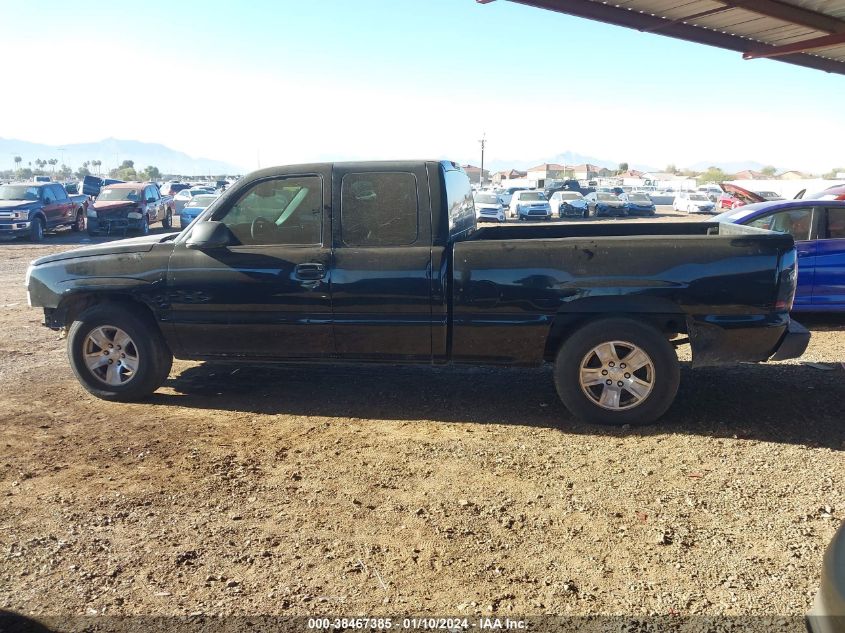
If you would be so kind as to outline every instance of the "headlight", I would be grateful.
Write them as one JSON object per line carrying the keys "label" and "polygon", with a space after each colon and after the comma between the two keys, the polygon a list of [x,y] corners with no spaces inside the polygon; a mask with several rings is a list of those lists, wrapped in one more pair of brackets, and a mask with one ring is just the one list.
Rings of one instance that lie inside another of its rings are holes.
{"label": "headlight", "polygon": [[16,211],[11,214],[12,219],[17,220],[25,220],[29,219],[29,211]]}
{"label": "headlight", "polygon": [[89,207],[87,210],[86,214],[88,218],[97,218],[97,212],[95,208]]}
{"label": "headlight", "polygon": [[138,212],[131,212],[127,213],[127,218],[132,219],[140,219],[142,216],[142,214]]}

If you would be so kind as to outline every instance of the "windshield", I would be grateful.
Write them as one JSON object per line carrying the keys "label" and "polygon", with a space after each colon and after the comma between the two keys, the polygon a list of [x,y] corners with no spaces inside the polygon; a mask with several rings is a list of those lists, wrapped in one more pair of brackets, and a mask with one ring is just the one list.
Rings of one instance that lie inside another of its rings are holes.
{"label": "windshield", "polygon": [[497,196],[490,194],[478,194],[475,198],[475,202],[481,204],[492,204],[497,205],[499,204],[499,200]]}
{"label": "windshield", "polygon": [[646,194],[640,193],[633,193],[628,195],[628,200],[635,202],[641,202],[650,204],[651,200]]}
{"label": "windshield", "polygon": [[209,195],[196,195],[191,201],[186,204],[186,208],[189,207],[193,208],[196,207],[204,208],[209,206],[213,201],[217,199],[217,196]]}
{"label": "windshield", "polygon": [[597,194],[597,200],[604,201],[618,201],[618,197],[611,193],[605,193],[601,192]]}
{"label": "windshield", "polygon": [[691,194],[689,198],[690,200],[699,201],[708,201],[709,203],[709,198],[702,194]]}
{"label": "windshield", "polygon": [[519,201],[546,201],[547,199],[543,192],[524,192],[519,194]]}
{"label": "windshield", "polygon": [[106,188],[101,192],[97,198],[97,201],[131,201],[135,202],[141,200],[140,190],[124,188]]}
{"label": "windshield", "polygon": [[560,192],[560,198],[563,200],[570,200],[579,199],[583,196],[577,192]]}
{"label": "windshield", "polygon": [[39,197],[38,195],[39,189],[38,187],[22,185],[4,185],[0,187],[0,200],[7,200],[14,201],[19,200],[24,201],[37,201]]}

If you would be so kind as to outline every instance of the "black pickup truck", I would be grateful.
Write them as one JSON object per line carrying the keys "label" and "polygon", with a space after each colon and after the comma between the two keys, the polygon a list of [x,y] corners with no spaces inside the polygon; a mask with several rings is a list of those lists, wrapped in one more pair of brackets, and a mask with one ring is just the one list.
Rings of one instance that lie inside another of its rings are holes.
{"label": "black pickup truck", "polygon": [[477,227],[469,181],[461,168],[445,160],[294,165],[260,170],[240,180],[181,233],[143,237],[86,247],[40,258],[28,268],[26,283],[31,305],[44,308],[46,326],[68,330],[68,354],[75,374],[89,392],[106,400],[137,400],[152,393],[167,378],[173,358],[247,361],[461,363],[529,366],[554,362],[556,387],[567,408],[584,419],[617,424],[650,422],[663,414],[674,400],[679,380],[679,365],[672,340],[688,335],[695,365],[791,358],[804,353],[810,334],[788,316],[796,285],[796,254],[791,236],[743,226],[703,222]]}

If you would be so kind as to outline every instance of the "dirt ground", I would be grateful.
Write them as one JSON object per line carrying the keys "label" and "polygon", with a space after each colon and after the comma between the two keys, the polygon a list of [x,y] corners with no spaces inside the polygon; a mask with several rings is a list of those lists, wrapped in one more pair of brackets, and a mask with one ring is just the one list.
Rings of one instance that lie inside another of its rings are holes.
{"label": "dirt ground", "polygon": [[27,306],[22,277],[31,258],[73,247],[80,238],[64,233],[40,244],[0,243],[0,608],[35,615],[138,614],[453,615],[620,614],[624,615],[729,614],[801,615],[809,608],[817,586],[822,553],[845,512],[843,401],[845,397],[845,319],[802,319],[813,331],[811,347],[800,361],[683,371],[678,400],[659,424],[643,428],[606,428],[577,422],[557,400],[549,370],[449,369],[381,367],[234,367],[176,361],[167,384],[144,404],[110,404],[87,395],[72,376],[59,335],[41,326],[41,313]]}

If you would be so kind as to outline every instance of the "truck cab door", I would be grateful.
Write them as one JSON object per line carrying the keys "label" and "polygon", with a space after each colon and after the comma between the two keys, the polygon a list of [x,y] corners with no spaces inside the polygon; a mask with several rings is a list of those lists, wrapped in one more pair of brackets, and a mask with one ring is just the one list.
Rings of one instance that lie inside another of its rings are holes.
{"label": "truck cab door", "polygon": [[220,206],[211,219],[224,225],[230,236],[229,245],[220,248],[194,249],[186,247],[195,228],[178,238],[168,266],[167,320],[183,355],[192,358],[216,357],[279,360],[313,359],[333,356],[334,346],[331,319],[331,241],[330,218],[326,203],[330,198],[331,169],[325,168],[319,171],[262,178],[248,183],[241,193]]}
{"label": "truck cab door", "polygon": [[386,360],[430,362],[432,358],[432,235],[428,175],[422,162],[418,167],[398,168],[388,165],[372,167],[334,165],[332,194],[334,262],[332,281],[333,322],[337,355],[346,360]]}
{"label": "truck cab door", "polygon": [[63,208],[57,199],[56,193],[52,185],[47,185],[42,188],[41,197],[43,206],[42,210],[45,217],[48,228],[52,228],[59,224],[62,220]]}

